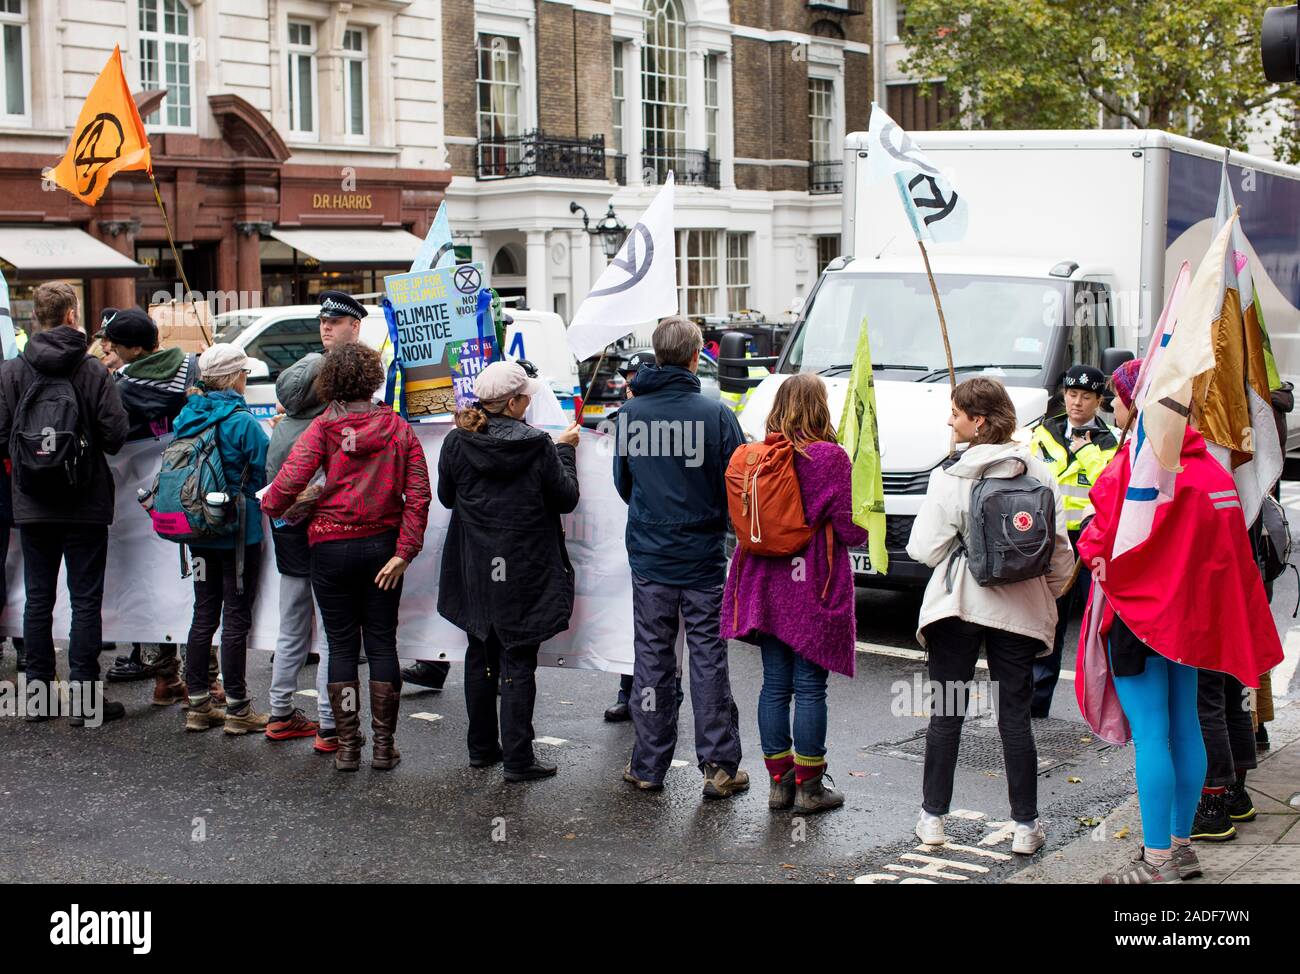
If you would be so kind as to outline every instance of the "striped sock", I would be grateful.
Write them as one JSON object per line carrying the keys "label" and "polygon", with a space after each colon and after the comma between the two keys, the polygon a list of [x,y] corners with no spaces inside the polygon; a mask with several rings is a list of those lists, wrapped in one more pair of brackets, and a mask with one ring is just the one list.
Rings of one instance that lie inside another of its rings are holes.
{"label": "striped sock", "polygon": [[784,776],[796,763],[791,749],[786,751],[775,755],[765,755],[764,760],[769,775],[773,781],[780,781]]}
{"label": "striped sock", "polygon": [[826,763],[824,755],[812,757],[800,755],[796,753],[794,757],[796,784],[800,785],[821,775],[825,771]]}

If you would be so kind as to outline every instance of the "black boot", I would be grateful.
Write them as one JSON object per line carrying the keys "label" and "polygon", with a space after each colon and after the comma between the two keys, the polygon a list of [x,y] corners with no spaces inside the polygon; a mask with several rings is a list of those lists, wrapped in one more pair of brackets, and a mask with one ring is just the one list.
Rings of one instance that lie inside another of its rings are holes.
{"label": "black boot", "polygon": [[1234,822],[1244,822],[1254,820],[1258,814],[1246,786],[1244,772],[1232,785],[1228,786],[1224,796],[1226,810],[1230,819]]}
{"label": "black boot", "polygon": [[444,687],[450,668],[450,664],[442,661],[429,661],[421,660],[400,669],[403,682],[412,684],[437,691],[441,691]]}
{"label": "black boot", "polygon": [[1260,723],[1255,733],[1255,737],[1257,752],[1261,753],[1269,751],[1271,745],[1265,723]]}
{"label": "black boot", "polygon": [[[25,645],[22,637],[14,637],[12,640],[16,655],[16,671],[21,672],[26,670],[26,660]],[[1261,730],[1263,729],[1263,725],[1261,725]]]}
{"label": "black boot", "polygon": [[1224,793],[1212,794],[1203,792],[1196,812],[1190,838],[1197,841],[1210,841],[1219,842],[1233,840],[1236,836],[1236,830],[1227,811]]}
{"label": "black boot", "polygon": [[630,720],[630,712],[628,703],[620,701],[606,709],[603,716],[606,722],[625,722]]}

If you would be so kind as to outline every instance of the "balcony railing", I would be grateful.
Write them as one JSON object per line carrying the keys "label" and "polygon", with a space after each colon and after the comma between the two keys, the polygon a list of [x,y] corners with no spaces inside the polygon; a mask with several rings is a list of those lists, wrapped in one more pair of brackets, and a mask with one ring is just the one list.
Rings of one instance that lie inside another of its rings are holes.
{"label": "balcony railing", "polygon": [[860,15],[866,12],[866,0],[807,0],[806,5],[808,9],[813,10],[832,12],[848,15]]}
{"label": "balcony railing", "polygon": [[618,185],[623,186],[627,185],[626,170],[626,154],[618,154],[606,156],[609,169],[609,178],[613,179]]}
{"label": "balcony railing", "polygon": [[673,171],[676,185],[701,186],[720,189],[720,163],[711,159],[708,150],[667,150],[647,149],[642,153],[643,181],[657,185],[665,182],[669,171]]}
{"label": "balcony railing", "polygon": [[809,167],[809,194],[830,194],[842,192],[843,175],[843,163],[840,159],[832,161],[813,161]]}
{"label": "balcony railing", "polygon": [[542,176],[603,180],[607,179],[603,134],[596,134],[587,139],[549,136],[540,130],[529,130],[520,135],[481,140],[476,143],[477,179],[495,179]]}

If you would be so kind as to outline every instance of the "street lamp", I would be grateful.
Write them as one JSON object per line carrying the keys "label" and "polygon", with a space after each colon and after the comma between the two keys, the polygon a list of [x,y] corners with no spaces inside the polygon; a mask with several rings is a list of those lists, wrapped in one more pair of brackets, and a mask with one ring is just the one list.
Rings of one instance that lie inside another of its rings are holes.
{"label": "street lamp", "polygon": [[602,250],[607,260],[612,259],[618,252],[627,233],[627,227],[618,219],[611,202],[606,213],[597,223],[594,228],[590,226],[589,217],[584,207],[575,202],[570,202],[570,213],[582,213],[583,230],[592,236],[599,236]]}

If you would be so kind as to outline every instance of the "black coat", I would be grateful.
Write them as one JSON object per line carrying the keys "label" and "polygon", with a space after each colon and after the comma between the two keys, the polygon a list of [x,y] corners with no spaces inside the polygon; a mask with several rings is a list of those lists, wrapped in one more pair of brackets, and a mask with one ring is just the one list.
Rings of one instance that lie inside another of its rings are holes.
{"label": "black coat", "polygon": [[115,455],[125,443],[129,422],[114,382],[103,365],[87,355],[88,341],[84,333],[69,326],[60,326],[32,335],[20,359],[11,359],[0,365],[0,454],[7,458],[14,414],[27,389],[37,379],[32,370],[51,376],[68,376],[78,397],[81,419],[91,444],[91,483],[76,506],[54,505],[24,493],[14,483],[12,493],[13,520],[16,525],[49,523],[109,525],[113,522],[115,497],[114,482],[104,454]]}
{"label": "black coat", "polygon": [[574,573],[566,551],[561,515],[575,510],[579,497],[574,447],[555,443],[545,432],[508,418],[491,418],[485,431],[472,433],[456,428],[444,440],[438,462],[437,494],[442,505],[453,510],[443,551],[437,609],[444,618],[479,639],[485,639],[493,627],[504,646],[538,644],[568,628],[574,600]]}

